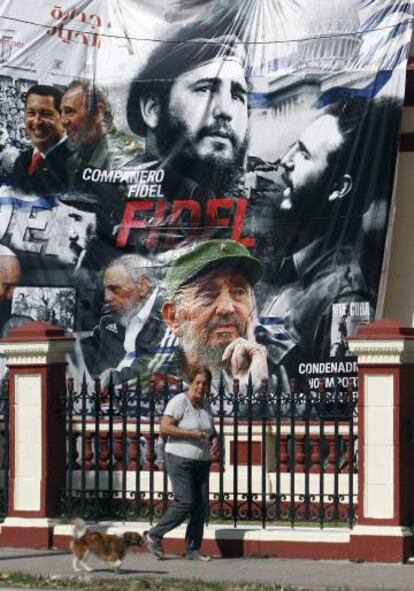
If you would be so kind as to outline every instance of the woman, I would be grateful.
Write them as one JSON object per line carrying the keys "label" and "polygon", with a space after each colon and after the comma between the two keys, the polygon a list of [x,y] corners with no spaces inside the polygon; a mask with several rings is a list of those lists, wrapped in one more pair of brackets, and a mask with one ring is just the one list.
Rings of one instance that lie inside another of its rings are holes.
{"label": "woman", "polygon": [[200,554],[207,505],[207,485],[209,476],[210,456],[217,453],[218,444],[212,416],[205,396],[210,388],[212,376],[208,367],[201,366],[191,370],[189,377],[189,391],[174,396],[168,403],[160,423],[160,432],[168,437],[165,449],[165,458],[166,466],[173,488],[174,500],[159,522],[146,535],[148,550],[159,559],[163,558],[162,539],[165,534],[182,523],[188,516],[190,517],[185,536],[187,558],[191,560],[209,561],[211,557]]}

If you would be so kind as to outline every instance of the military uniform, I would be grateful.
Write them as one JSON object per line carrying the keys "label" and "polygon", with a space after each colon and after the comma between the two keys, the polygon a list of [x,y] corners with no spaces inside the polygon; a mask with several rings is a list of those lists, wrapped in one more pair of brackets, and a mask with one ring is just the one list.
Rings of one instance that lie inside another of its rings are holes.
{"label": "military uniform", "polygon": [[85,168],[115,170],[122,167],[131,157],[131,153],[135,153],[140,149],[139,142],[116,130],[112,129],[97,142],[91,146],[75,152],[68,158],[68,176],[70,191],[62,197],[62,201],[79,209],[96,213],[97,219],[96,235],[90,245],[87,256],[83,262],[83,266],[94,269],[102,268],[114,258],[120,254],[115,244],[115,236],[114,229],[120,224],[124,212],[125,196],[125,188],[118,184],[103,182],[96,182],[82,179]]}
{"label": "military uniform", "polygon": [[344,246],[325,252],[323,240],[319,239],[284,261],[277,276],[279,281],[275,292],[265,303],[260,316],[261,325],[259,342],[266,345],[269,357],[276,363],[282,363],[289,368],[289,360],[315,361],[330,358],[330,341],[333,304],[353,302],[369,302],[371,321],[374,314],[372,297],[370,293],[352,247]]}
{"label": "military uniform", "polygon": [[[115,128],[111,128],[109,132],[103,136],[99,141],[89,146],[83,147],[73,153],[67,160],[69,187],[95,192],[96,188],[105,183],[97,183],[89,181],[85,181],[82,177],[85,168],[118,170],[127,164],[138,152],[142,151],[142,146],[139,140],[121,132]],[[107,186],[113,189],[113,185],[107,183]]]}

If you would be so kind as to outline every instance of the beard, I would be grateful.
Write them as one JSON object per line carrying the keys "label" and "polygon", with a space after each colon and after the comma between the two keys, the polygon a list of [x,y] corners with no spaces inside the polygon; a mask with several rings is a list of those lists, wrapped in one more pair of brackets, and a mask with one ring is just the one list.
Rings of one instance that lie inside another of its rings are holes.
{"label": "beard", "polygon": [[287,187],[291,188],[291,194],[288,199],[282,199],[277,201],[275,214],[278,220],[308,224],[312,220],[323,219],[331,214],[331,211],[335,209],[335,205],[329,202],[329,197],[336,185],[338,173],[332,170],[331,166],[327,165],[325,169],[318,177],[308,180],[303,186],[295,187],[292,183],[289,175],[286,171],[282,173],[282,177]]}
{"label": "beard", "polygon": [[[172,164],[175,169],[185,176],[189,176],[199,184],[216,192],[221,193],[229,190],[237,183],[244,171],[244,165],[248,142],[247,132],[243,141],[239,140],[225,120],[216,120],[214,124],[200,128],[194,137],[190,132],[185,122],[170,113],[166,105],[161,110],[160,122],[155,133],[158,147],[165,160]],[[217,132],[225,133],[232,146],[232,157],[224,157],[220,150],[214,151],[200,157],[196,152],[195,147],[203,138]]]}
{"label": "beard", "polygon": [[78,151],[85,152],[93,151],[99,138],[95,137],[96,133],[95,129],[96,123],[92,118],[88,118],[87,122],[80,124],[76,131],[76,136],[71,135],[70,131],[67,132],[67,146],[70,152],[74,152]]}
{"label": "beard", "polygon": [[231,315],[215,318],[202,333],[194,328],[191,321],[184,321],[182,324],[182,332],[181,343],[185,353],[189,353],[196,354],[200,364],[220,366],[222,360],[223,354],[226,348],[235,338],[222,334],[218,335],[212,344],[209,340],[210,335],[215,328],[221,325],[231,323],[236,326],[240,337],[244,338],[248,338],[248,323],[241,320],[236,314],[229,314]]}
{"label": "beard", "polygon": [[133,317],[141,311],[146,302],[147,298],[144,298],[139,300],[134,300],[127,304],[125,306],[121,312],[120,310],[119,316],[119,320],[122,325],[126,327],[129,325]]}
{"label": "beard", "polygon": [[296,188],[292,186],[292,192],[289,197],[290,207],[279,206],[272,214],[273,225],[278,228],[278,234],[275,243],[278,251],[284,256],[288,256],[315,240],[328,233],[332,234],[332,220],[338,218],[338,208],[342,207],[341,200],[329,202],[329,196],[332,191],[332,178],[328,171],[325,175],[308,183],[301,187]]}
{"label": "beard", "polygon": [[79,135],[77,139],[74,139],[69,133],[67,136],[67,146],[69,151],[71,152],[75,152],[81,149],[82,145],[82,143]]}
{"label": "beard", "polygon": [[145,304],[148,298],[145,298],[141,300],[133,300],[123,305],[121,310],[118,305],[115,309],[110,303],[106,303],[102,306],[101,311],[102,316],[110,315],[114,317],[122,326],[127,327],[131,321],[134,316],[140,311]]}
{"label": "beard", "polygon": [[275,201],[275,207],[273,213],[273,221],[280,224],[281,223],[291,224],[293,227],[307,225],[313,220],[317,220],[325,215],[328,207],[328,198],[327,185],[324,179],[320,178],[312,181],[301,187],[296,187],[289,185],[291,189],[291,193],[288,197],[284,197]]}

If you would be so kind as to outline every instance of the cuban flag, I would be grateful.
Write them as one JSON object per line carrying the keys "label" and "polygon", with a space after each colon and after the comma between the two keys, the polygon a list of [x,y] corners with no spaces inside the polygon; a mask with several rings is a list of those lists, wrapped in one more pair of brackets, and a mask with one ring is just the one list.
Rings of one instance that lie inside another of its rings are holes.
{"label": "cuban flag", "polygon": [[370,99],[374,98],[382,92],[386,93],[386,87],[388,83],[392,84],[393,73],[405,72],[410,46],[414,8],[414,0],[366,0],[361,3],[361,8],[359,12],[360,22],[358,33],[362,40],[362,45],[359,54],[350,65],[350,69],[356,72],[373,72],[372,79],[363,87],[341,86],[332,87],[320,96],[314,105],[318,110],[342,98],[360,97]]}

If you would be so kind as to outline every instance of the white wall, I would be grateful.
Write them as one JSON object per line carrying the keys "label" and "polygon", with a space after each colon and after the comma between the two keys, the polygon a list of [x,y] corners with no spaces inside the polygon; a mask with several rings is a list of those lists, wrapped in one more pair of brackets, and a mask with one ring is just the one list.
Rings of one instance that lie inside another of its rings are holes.
{"label": "white wall", "polygon": [[[414,152],[400,152],[396,184],[394,225],[391,242],[391,252],[382,317],[395,320],[406,326],[414,326],[414,180]],[[402,125],[402,133],[414,132],[414,107],[406,107],[403,112]]]}

